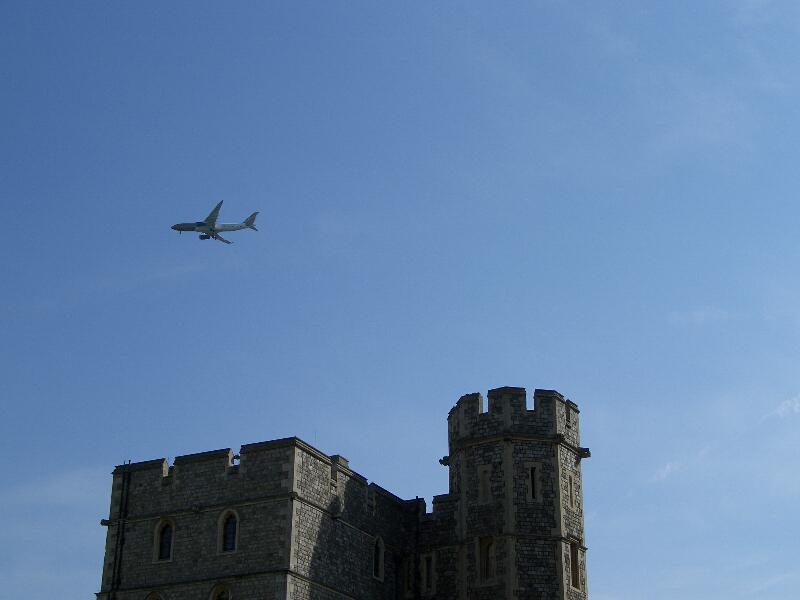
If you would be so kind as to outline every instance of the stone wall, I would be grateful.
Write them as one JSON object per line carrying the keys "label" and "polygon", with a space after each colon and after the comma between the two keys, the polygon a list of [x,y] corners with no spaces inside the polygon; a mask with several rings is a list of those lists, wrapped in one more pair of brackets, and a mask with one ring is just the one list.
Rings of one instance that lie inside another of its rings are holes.
{"label": "stone wall", "polygon": [[[292,446],[280,441],[242,447],[240,463],[235,464],[231,450],[227,449],[177,457],[171,468],[164,459],[118,466],[114,471],[108,535],[102,587],[104,592],[113,588],[141,595],[144,590],[170,589],[170,597],[179,597],[199,585],[206,585],[210,590],[218,581],[241,580],[267,579],[272,590],[276,580],[285,580],[284,574],[288,564],[291,498],[289,477],[292,461]],[[220,516],[231,510],[238,518],[237,548],[232,552],[219,552]],[[156,560],[157,529],[166,519],[173,528],[172,554],[170,560]]]}
{"label": "stone wall", "polygon": [[[344,457],[327,455],[295,437],[241,446],[239,456],[226,449],[176,457],[172,467],[163,459],[118,466],[114,472],[100,600],[144,600],[154,591],[163,600],[209,599],[216,585],[226,585],[234,600],[425,600],[587,600],[581,459],[590,453],[580,446],[578,406],[552,390],[535,390],[533,410],[527,410],[525,389],[507,387],[489,391],[487,411],[481,394],[464,395],[448,415],[449,455],[440,461],[449,468],[449,493],[434,497],[432,512],[426,513],[424,500],[403,500],[352,470]],[[237,516],[238,532],[235,552],[221,552],[221,526],[226,514]],[[165,521],[173,527],[172,553],[168,560],[157,560],[157,532]],[[376,551],[383,557],[376,573]],[[574,587],[573,568],[577,567],[578,585]]]}
{"label": "stone wall", "polygon": [[[449,456],[444,459],[450,470],[450,495],[454,500],[454,525],[446,547],[447,556],[457,555],[458,573],[454,589],[451,574],[437,571],[437,577],[447,580],[451,595],[441,597],[464,599],[497,598],[543,600],[585,600],[585,568],[580,565],[580,587],[572,587],[570,544],[580,545],[579,561],[584,555],[582,492],[580,458],[588,455],[588,451],[579,447],[579,413],[576,405],[553,390],[535,390],[533,410],[527,410],[525,389],[508,387],[489,391],[486,412],[481,394],[464,395],[450,412],[448,420]],[[445,536],[434,528],[423,529],[440,540]],[[492,543],[490,553],[480,549],[488,542]],[[487,555],[491,566],[486,566]]]}
{"label": "stone wall", "polygon": [[[416,501],[404,501],[352,471],[342,457],[328,457],[308,447],[300,447],[297,451],[296,499],[293,520],[293,581],[291,598],[326,598],[330,592],[354,598],[394,599],[398,583],[398,566],[405,556],[413,553],[418,507]],[[375,544],[379,537],[382,544],[384,559],[378,578],[373,573]]]}

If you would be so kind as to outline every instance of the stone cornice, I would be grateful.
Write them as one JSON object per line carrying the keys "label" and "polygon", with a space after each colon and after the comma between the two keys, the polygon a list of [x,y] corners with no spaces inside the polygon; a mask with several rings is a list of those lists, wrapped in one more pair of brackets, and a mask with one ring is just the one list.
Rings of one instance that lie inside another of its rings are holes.
{"label": "stone cornice", "polygon": [[[547,443],[555,445],[559,445],[573,452],[579,458],[587,458],[592,455],[588,448],[579,447],[567,441],[563,434],[557,434],[552,436],[540,435],[529,435],[509,432],[483,437],[478,437],[464,438],[456,442],[453,449],[454,452],[459,452],[471,447],[504,442],[528,442]],[[445,456],[439,462],[444,465],[449,464],[449,456]]]}

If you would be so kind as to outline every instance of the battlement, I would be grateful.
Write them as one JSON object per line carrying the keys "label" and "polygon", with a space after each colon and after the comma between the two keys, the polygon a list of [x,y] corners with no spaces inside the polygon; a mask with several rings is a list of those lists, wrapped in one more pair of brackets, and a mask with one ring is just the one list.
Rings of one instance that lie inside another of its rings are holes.
{"label": "battlement", "polygon": [[176,456],[171,465],[166,458],[117,465],[113,472],[115,490],[119,493],[112,500],[120,501],[119,495],[126,489],[132,511],[139,515],[160,514],[179,510],[185,498],[192,497],[192,506],[232,505],[245,499],[283,498],[302,492],[308,500],[327,508],[337,495],[344,504],[345,497],[362,499],[358,503],[374,502],[376,495],[389,504],[401,507],[417,502],[403,500],[351,469],[346,458],[338,454],[328,455],[296,437],[290,437],[241,445],[238,455],[228,448]]}
{"label": "battlement", "polygon": [[148,471],[157,472],[162,476],[166,476],[169,468],[169,464],[165,457],[164,458],[156,459],[133,463],[129,463],[116,466],[113,472],[114,475],[122,474],[124,472]]}
{"label": "battlement", "polygon": [[576,405],[555,390],[535,389],[533,396],[534,409],[527,410],[526,388],[505,386],[488,391],[488,409],[484,412],[484,398],[479,392],[462,396],[450,411],[448,417],[449,440],[451,448],[460,440],[506,434],[551,435],[561,432],[560,422],[567,406],[575,415],[579,412]]}
{"label": "battlement", "polygon": [[436,519],[449,519],[453,517],[453,514],[457,507],[458,500],[458,496],[447,493],[433,496],[432,503],[432,512],[427,513],[426,517]]}
{"label": "battlement", "polygon": [[[525,388],[507,386],[462,396],[448,414],[449,454],[439,461],[448,468],[449,492],[433,497],[430,513],[423,498],[405,500],[352,470],[345,456],[327,454],[296,437],[243,444],[238,451],[226,448],[140,462],[118,465],[114,470],[109,518],[101,521],[108,529],[101,599],[148,597],[154,589],[169,588],[182,597],[216,596],[220,586],[241,599],[287,594],[292,600],[316,597],[318,587],[326,596],[369,598],[430,597],[452,600],[457,596],[506,599],[524,597],[586,599],[582,461],[590,452],[580,446],[579,407],[555,390],[535,389],[529,406]],[[233,550],[229,544],[230,522],[235,523]]]}
{"label": "battlement", "polygon": [[334,465],[340,470],[349,471],[349,475],[366,481],[365,477],[349,470],[349,460],[340,455],[327,455],[297,437],[279,439],[242,445],[238,454],[234,454],[232,448],[227,448],[176,456],[171,466],[166,458],[161,458],[117,465],[112,473],[118,475],[124,473],[141,473],[141,477],[152,476],[168,477],[179,471],[184,473],[196,469],[216,469],[222,472],[230,472],[231,467],[240,467],[243,471],[248,469],[253,470],[263,465],[263,460],[270,457],[276,449],[298,447],[315,456],[329,465]]}

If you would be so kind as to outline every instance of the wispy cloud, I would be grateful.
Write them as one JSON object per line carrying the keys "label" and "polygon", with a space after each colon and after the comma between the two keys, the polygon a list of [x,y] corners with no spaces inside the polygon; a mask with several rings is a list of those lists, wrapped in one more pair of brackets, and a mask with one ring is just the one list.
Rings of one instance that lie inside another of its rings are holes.
{"label": "wispy cloud", "polygon": [[655,471],[650,478],[650,482],[661,482],[672,476],[679,471],[691,470],[708,461],[712,451],[712,446],[708,444],[693,452],[682,453],[680,457],[669,461],[664,464]]}
{"label": "wispy cloud", "polygon": [[350,215],[340,212],[326,211],[312,215],[311,220],[312,226],[321,237],[338,239],[345,238],[351,239],[368,232],[369,230],[362,221],[363,217],[355,215]]}
{"label": "wispy cloud", "polygon": [[773,417],[781,419],[794,415],[800,414],[800,395],[799,395],[791,399],[785,400],[779,404],[776,408],[766,414],[762,417],[762,421]]}
{"label": "wispy cloud", "polygon": [[685,157],[687,153],[709,155],[722,159],[736,153],[749,153],[757,149],[764,120],[770,118],[763,108],[764,97],[785,97],[798,89],[798,78],[789,53],[775,53],[775,38],[794,39],[800,26],[800,10],[795,3],[766,0],[742,0],[724,9],[731,32],[735,34],[726,54],[726,62],[719,62],[712,75],[702,60],[676,69],[652,60],[642,64],[648,68],[641,78],[648,86],[644,94],[653,116],[647,124],[653,126],[647,149],[660,160]]}
{"label": "wispy cloud", "polygon": [[692,324],[697,325],[715,322],[720,322],[730,320],[732,316],[729,311],[716,307],[700,307],[689,310],[681,311],[674,311],[669,314],[669,321],[676,324]]}
{"label": "wispy cloud", "polygon": [[772,0],[739,0],[741,1],[732,7],[732,14],[735,24],[741,27],[751,29],[755,27],[773,24],[780,14],[776,10],[776,3]]}
{"label": "wispy cloud", "polygon": [[764,592],[779,585],[790,581],[797,578],[800,573],[796,571],[791,571],[779,575],[773,576],[752,585],[746,592],[750,595],[760,595]]}
{"label": "wispy cloud", "polygon": [[174,262],[168,263],[152,261],[150,265],[135,269],[121,269],[117,272],[109,272],[95,273],[80,282],[61,289],[55,287],[40,290],[39,295],[25,301],[24,305],[12,306],[9,310],[15,310],[21,314],[64,312],[81,305],[124,294],[147,287],[161,287],[167,284],[177,285],[193,277],[205,274],[205,278],[210,278],[221,269],[229,271],[243,268],[243,262],[240,257],[233,255],[211,263],[200,261],[184,263]]}
{"label": "wispy cloud", "polygon": [[658,127],[650,141],[649,150],[659,157],[682,155],[687,151],[706,153],[714,149],[719,150],[745,149],[749,147],[752,132],[755,128],[756,115],[749,105],[745,94],[730,82],[708,83],[700,73],[678,73],[664,76],[658,88],[662,90],[662,97],[652,100],[658,103],[659,119],[654,120]]}
{"label": "wispy cloud", "polygon": [[651,478],[651,481],[656,482],[660,482],[665,480],[681,468],[681,463],[669,461],[655,472]]}
{"label": "wispy cloud", "polygon": [[20,505],[81,506],[92,505],[97,502],[97,498],[104,498],[110,493],[111,477],[107,468],[81,468],[59,472],[44,478],[22,483],[16,486],[0,492],[0,504],[8,506]]}
{"label": "wispy cloud", "polygon": [[8,597],[19,596],[25,589],[24,597],[40,599],[58,597],[64,589],[79,590],[70,597],[89,597],[96,587],[103,554],[103,541],[107,531],[97,523],[102,515],[107,514],[111,483],[111,476],[107,467],[72,467],[56,472],[43,474],[0,490],[0,510],[14,517],[5,524],[4,533],[15,543],[0,549],[0,577],[9,590]]}

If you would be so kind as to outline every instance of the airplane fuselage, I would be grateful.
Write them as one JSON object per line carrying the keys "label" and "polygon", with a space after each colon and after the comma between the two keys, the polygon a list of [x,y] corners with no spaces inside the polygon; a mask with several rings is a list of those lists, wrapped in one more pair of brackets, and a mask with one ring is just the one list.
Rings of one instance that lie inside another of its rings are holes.
{"label": "airplane fuselage", "polygon": [[198,232],[201,240],[213,239],[228,244],[233,243],[223,237],[220,233],[249,229],[256,231],[255,222],[258,212],[254,212],[241,223],[217,223],[217,217],[223,203],[221,200],[214,208],[209,215],[204,221],[200,221],[183,223],[178,223],[172,226],[171,229],[180,232]]}
{"label": "airplane fuselage", "polygon": [[213,227],[204,222],[195,222],[193,223],[179,223],[172,226],[171,229],[181,232],[196,232],[206,234],[218,232],[239,231],[248,227],[243,223],[216,223]]}

